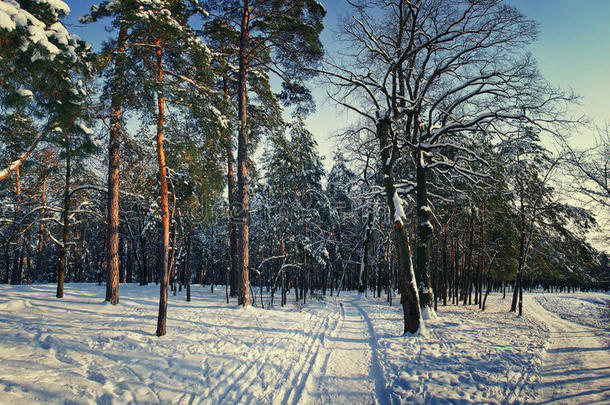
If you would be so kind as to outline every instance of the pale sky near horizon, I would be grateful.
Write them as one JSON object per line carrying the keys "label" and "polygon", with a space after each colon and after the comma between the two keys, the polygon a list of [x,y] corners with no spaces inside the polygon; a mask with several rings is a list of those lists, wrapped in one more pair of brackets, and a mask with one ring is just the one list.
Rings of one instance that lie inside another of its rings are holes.
{"label": "pale sky near horizon", "polygon": [[[507,0],[508,4],[515,6],[527,16],[539,22],[540,26],[539,40],[531,46],[531,51],[537,60],[542,74],[551,84],[567,89],[572,89],[582,97],[581,106],[576,106],[573,110],[575,114],[585,114],[600,126],[610,119],[608,98],[610,94],[610,0]],[[321,154],[328,156],[324,166],[330,167],[334,142],[328,137],[348,125],[352,119],[330,101],[324,99],[325,89],[317,88],[315,92],[317,103],[317,112],[306,121],[310,130],[315,135],[320,147]],[[109,35],[102,29],[109,21],[82,27],[76,19],[87,12],[91,4],[98,3],[93,0],[64,0],[73,10],[65,22],[71,25],[68,29],[94,44],[94,49],[99,51],[99,44]],[[348,8],[344,0],[321,0],[328,12],[322,39],[328,49],[333,50],[333,30],[337,25],[339,17],[347,15]],[[591,142],[591,136],[588,134],[582,138],[574,137],[573,142],[577,145]]]}

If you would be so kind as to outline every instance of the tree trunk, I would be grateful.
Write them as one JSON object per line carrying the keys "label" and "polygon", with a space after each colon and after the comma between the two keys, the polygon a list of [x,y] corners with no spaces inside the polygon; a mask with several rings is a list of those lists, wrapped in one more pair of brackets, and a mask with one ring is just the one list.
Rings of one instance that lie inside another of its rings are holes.
{"label": "tree trunk", "polygon": [[[228,221],[228,237],[230,260],[230,266],[229,277],[230,289],[229,293],[231,297],[237,296],[239,278],[238,267],[239,269],[238,254],[238,245],[237,232],[235,222],[238,218],[233,214],[239,214],[239,207],[236,203],[235,189],[234,162],[232,147],[231,131],[227,131],[227,144],[226,148],[227,166],[227,190],[229,206],[230,211]],[[229,97],[229,86],[227,77],[223,74],[223,85],[225,96]],[[235,207],[238,210],[234,211]]]}
{"label": "tree trunk", "polygon": [[105,300],[116,306],[119,301],[119,259],[118,255],[119,243],[119,177],[121,130],[122,102],[122,88],[124,56],[127,33],[127,24],[123,21],[120,27],[117,46],[113,78],[113,91],[111,103],[111,119],[109,147],[107,211],[106,250],[106,271],[107,275]]}
{"label": "tree trunk", "polygon": [[478,294],[479,292],[479,298],[478,300],[479,308],[482,308],[482,301],[483,297],[482,294],[483,286],[485,271],[485,214],[485,202],[482,206],[481,227],[481,233],[480,237],[481,243],[480,250],[481,248],[480,255],[480,264],[479,279],[478,283],[479,287]]}
{"label": "tree trunk", "polygon": [[467,266],[463,266],[464,274],[464,288],[463,305],[472,304],[472,297],[471,293],[472,281],[474,246],[474,219],[471,214],[469,229],[469,239],[468,254],[467,258],[468,262]]}
{"label": "tree trunk", "polygon": [[516,273],[510,312],[516,312],[519,296],[519,292],[521,289],[523,270],[525,262],[526,238],[527,236],[526,223],[523,185],[520,182],[520,218],[521,226],[520,235],[519,256],[517,273]]}
{"label": "tree trunk", "polygon": [[[286,289],[285,270],[284,266],[285,260],[285,258],[284,258],[281,264],[281,304],[282,308],[286,303],[286,294],[287,296]],[[281,247],[280,254],[281,256],[285,256],[284,236],[282,232],[281,241]]]}
{"label": "tree trunk", "polygon": [[186,301],[189,302],[191,301],[191,281],[190,262],[190,258],[192,246],[192,233],[190,229],[187,238],[187,246],[185,264],[185,269],[184,274],[185,272],[186,294]]}
{"label": "tree trunk", "polygon": [[41,273],[42,269],[43,257],[42,255],[44,246],[44,217],[46,201],[46,190],[47,176],[47,172],[46,168],[43,168],[43,179],[41,195],[41,203],[42,207],[40,216],[41,216],[39,231],[39,240],[37,252],[36,266],[36,270]]}
{"label": "tree trunk", "polygon": [[247,165],[248,161],[247,104],[247,67],[248,59],[250,7],[249,0],[243,0],[241,27],[240,34],[239,57],[238,100],[238,117],[239,121],[238,142],[238,216],[239,220],[238,247],[238,254],[240,279],[239,288],[239,304],[245,307],[250,305],[249,257],[249,228],[248,224],[249,208],[248,171]]}
{"label": "tree trunk", "polygon": [[366,291],[368,287],[368,275],[370,271],[370,265],[369,252],[371,243],[370,242],[372,231],[371,227],[372,217],[372,213],[368,212],[366,221],[367,221],[366,225],[365,236],[361,268],[359,279],[359,283],[358,290],[361,294],[364,292],[366,297]]}
{"label": "tree trunk", "polygon": [[16,192],[16,200],[15,213],[14,217],[15,221],[19,223],[17,234],[17,238],[15,244],[16,247],[13,259],[13,269],[11,278],[10,282],[12,285],[21,284],[21,279],[20,264],[22,253],[22,238],[23,227],[21,223],[20,213],[21,203],[20,169],[18,167],[15,172]]}
{"label": "tree trunk", "polygon": [[391,122],[389,118],[383,118],[377,122],[376,134],[379,140],[382,158],[382,167],[384,175],[384,183],[388,205],[390,212],[390,216],[394,221],[395,239],[396,249],[398,256],[398,288],[401,295],[401,302],[403,309],[404,333],[415,333],[419,328],[421,320],[421,313],[416,281],[413,267],[410,242],[403,221],[407,218],[396,216],[397,210],[402,210],[402,207],[396,207],[397,199],[397,194],[394,184],[394,175],[392,166],[393,162],[392,157],[393,150],[389,140],[389,135]]}
{"label": "tree trunk", "polygon": [[160,187],[162,218],[162,241],[160,246],[159,263],[158,267],[159,269],[160,294],[158,320],[156,334],[158,336],[162,336],[166,334],[167,303],[167,292],[169,281],[168,265],[169,253],[169,207],[167,177],[165,157],[163,142],[164,112],[164,100],[162,84],[163,80],[163,50],[160,46],[159,41],[155,41],[157,61],[157,83],[158,87],[157,94],[158,113],[157,122],[157,137],[156,137]]}
{"label": "tree trunk", "polygon": [[69,226],[70,204],[70,192],[71,170],[71,149],[69,137],[66,131],[64,129],[64,134],[66,145],[66,170],[64,196],[64,207],[63,218],[64,222],[63,227],[63,236],[58,271],[56,298],[63,298],[64,281],[67,259],[69,236]]}
{"label": "tree trunk", "polygon": [[424,166],[424,152],[418,150],[416,158],[417,162],[416,171],[417,193],[416,197],[417,209],[417,227],[416,264],[416,274],[419,281],[418,287],[422,308],[427,307],[431,308],[434,294],[431,285],[430,269],[428,263],[428,241],[432,226],[429,220],[430,209],[427,204],[427,187],[426,170]]}

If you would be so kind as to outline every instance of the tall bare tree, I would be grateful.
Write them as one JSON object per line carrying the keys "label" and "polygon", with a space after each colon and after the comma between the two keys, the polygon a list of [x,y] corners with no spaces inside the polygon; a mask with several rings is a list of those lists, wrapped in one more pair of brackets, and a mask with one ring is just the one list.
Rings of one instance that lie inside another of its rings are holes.
{"label": "tall bare tree", "polygon": [[[456,176],[475,183],[485,176],[485,162],[467,142],[476,131],[493,138],[497,133],[510,133],[522,120],[545,128],[561,121],[554,118],[560,103],[571,98],[553,90],[542,80],[530,55],[522,50],[537,36],[537,24],[500,0],[425,0],[399,1],[349,1],[352,16],[344,22],[342,38],[353,51],[338,61],[329,61],[326,67],[327,75],[338,90],[332,97],[340,104],[357,113],[367,121],[366,131],[374,136],[368,139],[369,144],[377,143],[379,164],[382,168],[386,198],[394,220],[400,267],[405,280],[416,282],[418,294],[413,293],[409,284],[404,286],[408,300],[420,300],[425,315],[432,312],[433,293],[428,265],[428,240],[432,230],[430,216],[435,187],[455,187],[452,178]],[[399,202],[408,193],[416,193],[415,204],[417,227],[415,273],[410,277],[408,249],[400,247],[402,241]],[[405,318],[405,331],[414,332],[420,323]],[[396,179],[397,162],[403,170]],[[431,184],[431,172],[440,181]]]}

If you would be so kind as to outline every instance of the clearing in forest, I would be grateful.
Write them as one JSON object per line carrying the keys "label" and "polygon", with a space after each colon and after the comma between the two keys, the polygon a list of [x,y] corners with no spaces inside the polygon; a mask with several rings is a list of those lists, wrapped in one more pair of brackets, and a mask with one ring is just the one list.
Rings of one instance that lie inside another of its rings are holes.
{"label": "clearing in forest", "polygon": [[[521,318],[507,312],[508,302],[493,294],[488,298],[488,310],[481,312],[473,306],[439,307],[439,317],[426,322],[426,330],[415,337],[400,336],[402,316],[398,307],[389,307],[384,300],[346,292],[298,307],[291,303],[285,307],[243,309],[226,303],[223,289],[211,294],[208,287],[193,287],[193,302],[186,303],[180,293],[169,301],[168,335],[158,339],[154,334],[158,296],[157,286],[121,285],[121,302],[117,307],[104,303],[104,288],[91,284],[68,284],[64,300],[54,298],[54,285],[0,286],[0,388],[3,392],[2,403],[159,403],[340,404],[459,403],[610,403],[609,321],[595,318],[610,295],[599,293],[562,295],[536,294],[526,296],[526,315]],[[581,324],[571,315],[576,309],[589,314]]]}

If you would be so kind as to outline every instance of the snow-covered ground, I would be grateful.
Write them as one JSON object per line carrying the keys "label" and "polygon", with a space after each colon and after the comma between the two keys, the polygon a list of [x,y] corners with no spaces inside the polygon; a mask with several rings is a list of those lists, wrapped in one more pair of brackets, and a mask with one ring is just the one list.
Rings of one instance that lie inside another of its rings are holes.
{"label": "snow-covered ground", "polygon": [[610,298],[609,294],[526,294],[524,318],[507,312],[509,301],[490,294],[485,313],[471,307],[439,307],[439,317],[426,322],[426,331],[414,337],[402,336],[401,311],[379,299],[342,292],[340,297],[309,301],[306,307],[250,308],[246,310],[225,303],[224,288],[210,294],[209,287],[193,286],[193,302],[185,303],[183,293],[170,297],[167,337],[155,337],[158,291],[156,286],[121,285],[121,303],[116,307],[103,302],[105,288],[90,284],[68,284],[65,299],[56,300],[54,285],[0,286],[0,403],[50,403],[73,404],[98,403],[312,404],[513,403],[610,403],[610,324],[598,316]]}

